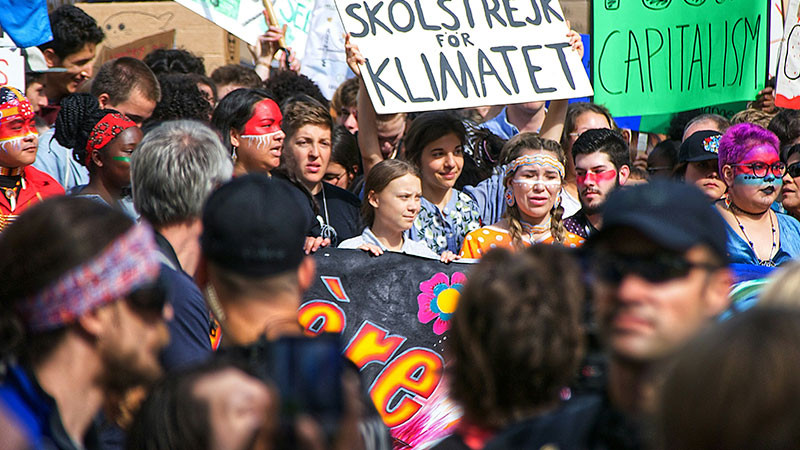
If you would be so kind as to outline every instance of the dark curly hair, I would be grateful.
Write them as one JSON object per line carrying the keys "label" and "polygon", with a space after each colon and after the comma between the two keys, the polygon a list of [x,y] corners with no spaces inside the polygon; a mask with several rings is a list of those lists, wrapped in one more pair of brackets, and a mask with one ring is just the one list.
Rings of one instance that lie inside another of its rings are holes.
{"label": "dark curly hair", "polygon": [[100,120],[108,114],[118,112],[112,109],[101,109],[95,97],[90,94],[80,93],[67,96],[61,102],[61,108],[58,113],[55,124],[56,128],[55,137],[59,144],[72,150],[73,158],[82,165],[86,166],[87,154],[86,147],[91,131]]}
{"label": "dark curly hair", "polygon": [[532,415],[543,408],[557,404],[559,390],[569,384],[578,366],[583,348],[583,332],[580,319],[583,295],[580,271],[575,260],[561,246],[537,245],[515,253],[501,247],[490,251],[471,272],[451,321],[447,349],[451,358],[446,370],[449,378],[451,395],[462,407],[468,420],[480,426],[499,428]]}
{"label": "dark curly hair", "polygon": [[53,40],[38,46],[41,51],[51,48],[57,56],[62,59],[81,50],[87,43],[99,44],[104,39],[105,35],[94,19],[79,8],[66,3],[50,13],[49,17],[51,29],[53,34]]}
{"label": "dark curly hair", "polygon": [[626,141],[622,134],[617,131],[609,129],[590,129],[581,134],[573,145],[572,150],[573,160],[579,155],[585,155],[600,152],[607,154],[610,160],[617,170],[626,165],[631,167],[630,152]]}
{"label": "dark curly hair", "polygon": [[212,108],[205,95],[197,86],[197,77],[193,74],[173,73],[160,76],[158,80],[161,87],[162,99],[157,104],[151,117],[145,123],[145,128],[149,130],[154,126],[164,121],[184,119],[195,120],[207,123],[212,112]]}
{"label": "dark curly hair", "polygon": [[195,55],[184,49],[156,49],[146,55],[143,60],[156,76],[173,73],[188,74],[192,73],[202,75],[206,74],[203,58]]}
{"label": "dark curly hair", "polygon": [[282,70],[272,75],[266,81],[264,86],[273,96],[276,102],[280,105],[290,98],[299,94],[305,94],[313,98],[318,101],[328,109],[329,103],[317,85],[309,77],[287,70]]}

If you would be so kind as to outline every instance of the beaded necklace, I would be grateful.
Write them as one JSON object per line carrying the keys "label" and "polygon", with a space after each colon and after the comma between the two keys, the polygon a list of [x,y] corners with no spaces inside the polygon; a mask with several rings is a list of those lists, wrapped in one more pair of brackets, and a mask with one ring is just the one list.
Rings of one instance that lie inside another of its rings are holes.
{"label": "beaded necklace", "polygon": [[735,204],[731,203],[729,207],[733,216],[752,251],[759,265],[769,267],[777,267],[773,260],[777,245],[776,240],[776,228],[773,221],[771,211],[766,210],[770,220],[772,243],[772,245],[768,259],[760,259],[755,251],[754,244],[747,234],[744,226],[738,218],[736,211],[737,210],[747,213],[739,208]]}

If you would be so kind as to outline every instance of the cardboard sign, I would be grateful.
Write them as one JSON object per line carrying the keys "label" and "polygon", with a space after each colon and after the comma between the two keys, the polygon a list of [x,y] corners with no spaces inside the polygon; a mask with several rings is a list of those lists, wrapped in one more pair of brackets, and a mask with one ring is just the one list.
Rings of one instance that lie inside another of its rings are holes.
{"label": "cardboard sign", "polygon": [[14,87],[25,93],[26,88],[25,83],[25,63],[20,48],[0,48],[0,86],[9,85]]}
{"label": "cardboard sign", "polygon": [[317,84],[325,97],[330,99],[340,84],[353,75],[347,64],[344,46],[343,30],[333,0],[316,0],[309,33],[304,54],[301,72]]}
{"label": "cardboard sign", "polygon": [[800,109],[800,87],[798,81],[800,77],[800,18],[798,14],[800,10],[800,0],[790,0],[786,15],[787,19],[784,30],[784,35],[779,58],[775,100],[775,106],[794,109]]}
{"label": "cardboard sign", "polygon": [[647,115],[684,111],[709,105],[752,99],[765,83],[768,30],[768,2],[759,0],[596,0],[593,5],[593,84],[595,88],[595,101],[608,107],[614,115]]}
{"label": "cardboard sign", "polygon": [[445,109],[579,97],[592,95],[592,89],[577,53],[570,48],[564,14],[556,0],[537,0],[522,2],[491,0],[454,2],[413,0],[337,0],[336,5],[346,31],[350,33],[368,62],[360,68],[371,99],[378,114]]}
{"label": "cardboard sign", "polygon": [[[217,67],[230,63],[238,64],[240,60],[240,40],[218,26],[193,13],[177,3],[171,2],[125,2],[103,3],[80,3],[76,5],[95,19],[106,35],[101,47],[116,48],[140,39],[171,30],[176,30],[174,46],[188,50],[196,55],[203,57],[207,73],[211,73]],[[97,48],[98,55],[102,52],[102,48]]]}
{"label": "cardboard sign", "polygon": [[131,57],[142,60],[146,55],[152,51],[158,49],[170,49],[174,47],[176,30],[171,30],[142,38],[127,44],[113,48],[104,47],[98,55],[94,66],[98,67],[108,60],[115,59],[121,57]]}
{"label": "cardboard sign", "polygon": [[420,448],[452,432],[452,426],[459,420],[461,412],[448,397],[447,388],[442,372],[445,363],[443,350],[450,318],[466,279],[465,273],[471,268],[469,264],[443,264],[437,261],[388,252],[376,258],[360,250],[327,249],[316,254],[318,280],[304,295],[304,302],[299,311],[299,321],[309,335],[325,332],[341,333],[345,344],[344,354],[359,367],[364,385],[369,387],[369,394],[396,441],[395,448]]}

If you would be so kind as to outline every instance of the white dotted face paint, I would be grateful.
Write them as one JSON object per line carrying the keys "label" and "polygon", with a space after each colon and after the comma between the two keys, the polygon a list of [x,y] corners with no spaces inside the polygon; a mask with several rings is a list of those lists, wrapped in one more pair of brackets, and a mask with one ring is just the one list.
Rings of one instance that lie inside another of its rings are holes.
{"label": "white dotted face paint", "polygon": [[512,184],[513,183],[522,187],[529,190],[533,188],[536,184],[547,187],[556,186],[560,187],[562,185],[562,181],[559,179],[545,180],[525,179],[522,180],[512,180]]}

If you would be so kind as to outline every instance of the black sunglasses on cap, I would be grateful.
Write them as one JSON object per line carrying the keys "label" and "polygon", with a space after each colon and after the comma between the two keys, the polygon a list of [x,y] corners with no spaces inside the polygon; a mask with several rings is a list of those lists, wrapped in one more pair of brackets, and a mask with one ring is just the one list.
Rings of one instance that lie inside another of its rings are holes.
{"label": "black sunglasses on cap", "polygon": [[642,256],[619,255],[604,252],[593,254],[591,272],[597,279],[613,283],[620,283],[626,275],[636,275],[652,283],[660,283],[686,277],[693,268],[701,268],[709,271],[719,269],[719,265],[707,263],[697,263],[688,261],[681,255],[662,254]]}

